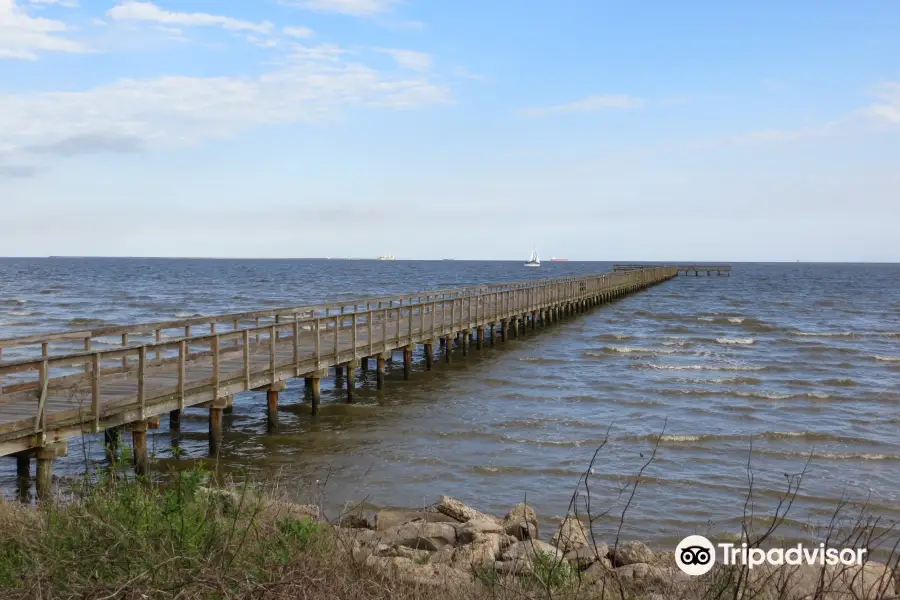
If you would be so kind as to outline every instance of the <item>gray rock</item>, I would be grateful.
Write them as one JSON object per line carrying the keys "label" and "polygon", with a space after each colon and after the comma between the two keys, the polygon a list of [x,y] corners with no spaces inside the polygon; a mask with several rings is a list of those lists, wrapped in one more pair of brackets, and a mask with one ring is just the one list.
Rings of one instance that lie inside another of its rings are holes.
{"label": "gray rock", "polygon": [[411,522],[388,529],[380,532],[384,542],[394,546],[402,546],[422,550],[436,551],[448,546],[452,546],[456,543],[457,537],[455,526],[448,523]]}
{"label": "gray rock", "polygon": [[565,553],[581,548],[588,547],[590,544],[587,531],[583,524],[579,521],[575,515],[568,515],[561,524],[559,529],[551,538],[551,543],[556,546]]}
{"label": "gray rock", "polygon": [[461,525],[457,529],[458,539],[457,544],[467,544],[473,542],[480,534],[504,534],[504,530],[503,526],[495,521],[491,521],[480,519],[473,519]]}
{"label": "gray rock", "polygon": [[498,521],[495,517],[480,512],[472,508],[453,498],[446,496],[441,496],[437,505],[437,510],[441,513],[452,518],[458,522],[463,523],[473,520]]}
{"label": "gray rock", "polygon": [[539,540],[529,540],[517,542],[505,550],[502,555],[502,560],[507,561],[518,560],[524,558],[533,558],[536,552],[541,552],[549,555],[557,559],[563,559],[564,555],[558,548]]}
{"label": "gray rock", "polygon": [[569,552],[565,555],[566,560],[574,567],[578,570],[583,571],[599,560],[606,560],[608,563],[608,546],[604,543],[600,542],[596,547],[589,546],[585,546]]}
{"label": "gray rock", "polygon": [[520,503],[515,506],[507,513],[502,522],[506,533],[515,537],[519,540],[539,539],[539,525],[536,513],[532,508],[524,503]]}
{"label": "gray rock", "polygon": [[584,581],[588,583],[594,583],[604,581],[612,575],[613,571],[612,566],[608,558],[601,557],[599,561],[593,562],[581,575]]}
{"label": "gray rock", "polygon": [[399,557],[390,558],[371,556],[365,562],[366,566],[408,583],[420,586],[439,588],[474,589],[473,580],[469,574],[444,564],[418,564],[411,559]]}
{"label": "gray rock", "polygon": [[648,547],[640,541],[629,541],[621,544],[612,550],[612,561],[614,566],[619,567],[637,563],[650,563],[654,562],[654,552]]}
{"label": "gray rock", "polygon": [[450,517],[441,513],[424,511],[382,510],[375,514],[374,519],[373,528],[380,531],[386,530],[404,524],[414,522],[442,522],[455,523],[456,521]]}
{"label": "gray rock", "polygon": [[457,568],[469,571],[480,568],[491,567],[500,555],[501,535],[492,533],[479,534],[478,538],[471,543],[456,548],[453,552],[452,565]]}

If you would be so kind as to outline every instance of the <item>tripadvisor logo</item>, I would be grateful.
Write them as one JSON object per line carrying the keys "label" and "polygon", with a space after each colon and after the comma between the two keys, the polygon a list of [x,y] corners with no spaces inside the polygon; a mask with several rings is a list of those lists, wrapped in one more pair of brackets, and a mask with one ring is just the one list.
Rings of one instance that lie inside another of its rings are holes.
{"label": "tripadvisor logo", "polygon": [[[867,549],[842,548],[827,548],[823,542],[816,547],[805,547],[801,544],[788,548],[774,548],[767,550],[755,547],[749,547],[745,542],[739,546],[729,543],[721,543],[717,545],[721,551],[720,558],[723,565],[745,565],[750,569],[766,564],[778,566],[785,565],[831,565],[858,566],[863,564]],[[685,538],[676,546],[675,559],[677,566],[685,573],[692,576],[703,575],[712,569],[716,561],[715,546],[704,536],[692,535]]]}
{"label": "tripadvisor logo", "polygon": [[711,570],[715,562],[715,549],[713,545],[706,537],[698,535],[691,535],[681,540],[675,549],[675,560],[678,567],[685,573],[692,576],[702,575]]}

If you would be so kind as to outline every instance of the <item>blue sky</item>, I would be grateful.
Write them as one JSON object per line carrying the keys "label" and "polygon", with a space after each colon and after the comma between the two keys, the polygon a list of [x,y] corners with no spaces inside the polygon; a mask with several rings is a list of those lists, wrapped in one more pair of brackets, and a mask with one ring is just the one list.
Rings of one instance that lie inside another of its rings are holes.
{"label": "blue sky", "polygon": [[316,256],[370,257],[392,251],[399,258],[525,258],[534,243],[543,254],[588,260],[743,260],[900,261],[900,4],[891,1],[683,2],[456,0],[157,0],[0,0],[0,256],[72,255],[293,257]]}

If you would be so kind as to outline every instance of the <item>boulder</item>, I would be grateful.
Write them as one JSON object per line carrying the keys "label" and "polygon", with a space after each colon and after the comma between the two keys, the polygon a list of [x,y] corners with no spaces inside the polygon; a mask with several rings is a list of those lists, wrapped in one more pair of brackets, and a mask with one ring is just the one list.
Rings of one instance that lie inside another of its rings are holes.
{"label": "boulder", "polygon": [[438,512],[393,510],[381,510],[375,514],[372,528],[381,531],[412,522],[458,522],[452,518]]}
{"label": "boulder", "polygon": [[413,585],[439,588],[474,589],[472,577],[467,573],[443,564],[417,564],[411,559],[399,557],[389,558],[372,556],[366,559],[366,566],[378,571],[386,576],[390,576]]}
{"label": "boulder", "polygon": [[608,564],[608,546],[604,543],[600,542],[596,547],[590,546],[585,546],[568,552],[565,556],[566,560],[574,567],[578,570],[583,571],[599,560],[605,560]]}
{"label": "boulder", "polygon": [[473,520],[494,521],[499,522],[495,517],[482,513],[468,506],[457,500],[447,496],[441,495],[437,505],[437,509],[440,513],[450,517],[458,522],[463,523]]}
{"label": "boulder", "polygon": [[592,563],[588,568],[584,570],[581,576],[584,581],[588,583],[593,583],[605,581],[612,575],[613,569],[610,560],[605,557],[601,557],[599,561]]}
{"label": "boulder", "polygon": [[469,571],[492,566],[501,553],[501,535],[493,533],[479,534],[478,538],[468,544],[458,547],[453,551],[452,560],[452,566]]}
{"label": "boulder", "polygon": [[533,558],[536,553],[539,552],[549,555],[553,558],[559,559],[563,559],[564,555],[558,548],[539,540],[529,540],[525,541],[520,541],[510,546],[502,553],[502,561],[516,561],[524,558],[529,559]]}
{"label": "boulder", "polygon": [[521,541],[539,538],[539,526],[537,516],[534,509],[524,503],[520,503],[515,506],[507,513],[502,522],[506,533],[515,537]]}
{"label": "boulder", "polygon": [[467,544],[473,542],[480,534],[504,534],[504,529],[501,524],[491,520],[473,519],[461,525],[457,528],[458,544]]}
{"label": "boulder", "polygon": [[654,562],[655,556],[653,551],[647,546],[639,541],[628,541],[611,550],[613,566],[620,567],[638,563],[650,563]]}
{"label": "boulder", "polygon": [[562,552],[567,553],[571,551],[590,546],[587,530],[577,517],[570,514],[562,522],[559,529],[551,538],[551,543],[559,548]]}
{"label": "boulder", "polygon": [[448,546],[453,546],[457,540],[456,527],[448,523],[411,522],[379,532],[384,542],[394,546],[403,546],[421,550],[436,551]]}
{"label": "boulder", "polygon": [[375,529],[374,519],[368,517],[360,514],[349,514],[340,519],[339,524],[341,528],[350,529]]}

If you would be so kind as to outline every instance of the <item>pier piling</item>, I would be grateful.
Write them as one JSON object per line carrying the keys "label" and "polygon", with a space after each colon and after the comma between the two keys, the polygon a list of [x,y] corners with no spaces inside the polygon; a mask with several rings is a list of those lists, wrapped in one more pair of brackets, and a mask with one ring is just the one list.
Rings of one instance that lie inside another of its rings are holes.
{"label": "pier piling", "polygon": [[149,458],[147,444],[147,437],[148,425],[147,421],[137,421],[131,425],[133,453],[133,461],[136,475],[141,476],[145,476],[149,474]]}

